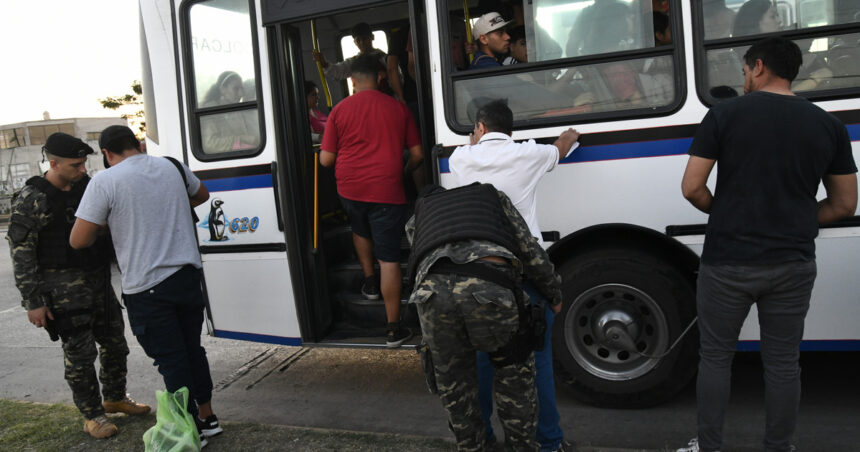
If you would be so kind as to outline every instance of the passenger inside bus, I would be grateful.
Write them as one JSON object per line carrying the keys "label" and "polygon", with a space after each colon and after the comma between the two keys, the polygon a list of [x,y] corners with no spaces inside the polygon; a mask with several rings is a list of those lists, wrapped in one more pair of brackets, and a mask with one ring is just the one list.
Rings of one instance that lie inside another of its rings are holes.
{"label": "passenger inside bus", "polygon": [[318,88],[314,82],[306,81],[304,85],[310,125],[312,133],[312,143],[319,144],[324,131],[328,115],[320,111],[318,107],[320,93]]}
{"label": "passenger inside bus", "polygon": [[748,0],[738,11],[733,26],[732,37],[736,37],[764,33],[769,33],[779,31],[782,26],[780,17],[772,3],[768,0]]}
{"label": "passenger inside bus", "polygon": [[[249,125],[254,124],[256,111],[250,110],[245,110],[205,116],[201,119],[201,134],[203,147],[207,153],[217,153],[256,148],[259,144],[259,127]],[[237,72],[228,70],[221,73],[216,80],[208,90],[201,103],[201,107],[210,107],[234,104],[242,102],[245,95],[242,78]],[[250,93],[255,94],[255,90],[252,86]]]}
{"label": "passenger inside bus", "polygon": [[[377,58],[380,63],[383,67],[387,67],[387,56],[383,51],[373,47],[374,36],[370,26],[366,23],[362,22],[355,25],[352,29],[351,34],[355,44],[359,51],[359,55],[367,54]],[[330,64],[322,53],[314,50],[313,55],[314,59],[322,64],[325,71],[326,76],[336,80],[346,80],[350,75],[350,68],[352,63],[357,56],[350,58],[338,63]]]}

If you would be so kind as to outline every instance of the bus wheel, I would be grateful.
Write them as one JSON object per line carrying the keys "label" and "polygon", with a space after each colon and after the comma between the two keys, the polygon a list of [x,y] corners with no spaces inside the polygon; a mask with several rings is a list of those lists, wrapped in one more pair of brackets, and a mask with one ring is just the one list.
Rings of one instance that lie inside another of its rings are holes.
{"label": "bus wheel", "polygon": [[553,345],[557,372],[572,388],[577,398],[589,404],[605,407],[648,407],[668,401],[689,383],[697,368],[698,330],[694,329],[664,358],[653,358],[666,352],[695,316],[694,292],[690,284],[675,267],[660,259],[640,251],[619,249],[587,253],[563,264],[560,269],[564,299],[562,311],[555,319],[553,331]]}

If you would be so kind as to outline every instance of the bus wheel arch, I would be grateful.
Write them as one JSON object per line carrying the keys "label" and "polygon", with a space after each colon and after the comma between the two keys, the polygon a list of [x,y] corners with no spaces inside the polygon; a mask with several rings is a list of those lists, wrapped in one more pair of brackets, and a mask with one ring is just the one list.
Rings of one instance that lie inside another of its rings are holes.
{"label": "bus wheel arch", "polygon": [[[695,273],[699,260],[691,250],[662,234],[633,225],[607,225],[584,229],[555,244],[549,251],[563,280],[564,304],[554,323],[553,340],[556,374],[568,384],[579,399],[593,405],[607,407],[644,407],[658,405],[671,399],[689,383],[696,371],[698,339],[695,327],[664,359],[651,359],[626,350],[632,347],[652,356],[667,349],[695,316]],[[620,325],[623,331],[621,340],[629,345],[619,345],[617,332]]]}

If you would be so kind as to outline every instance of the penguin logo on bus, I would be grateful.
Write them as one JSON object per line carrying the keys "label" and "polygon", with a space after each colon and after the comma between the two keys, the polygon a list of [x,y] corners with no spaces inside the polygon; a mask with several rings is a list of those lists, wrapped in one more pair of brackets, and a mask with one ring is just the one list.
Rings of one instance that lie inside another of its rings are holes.
{"label": "penguin logo on bus", "polygon": [[223,210],[221,207],[224,203],[221,199],[216,198],[211,201],[210,210],[208,221],[208,226],[210,234],[210,241],[222,241],[226,240],[225,234],[226,232],[226,224]]}

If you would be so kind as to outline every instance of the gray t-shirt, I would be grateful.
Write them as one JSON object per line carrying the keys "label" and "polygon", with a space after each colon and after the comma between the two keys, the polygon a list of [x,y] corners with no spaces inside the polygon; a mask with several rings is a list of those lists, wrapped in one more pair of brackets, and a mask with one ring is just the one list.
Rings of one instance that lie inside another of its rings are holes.
{"label": "gray t-shirt", "polygon": [[188,184],[187,190],[177,169],[171,162],[164,158],[142,154],[129,157],[118,164],[95,175],[88,186],[76,213],[77,217],[96,224],[109,226],[122,277],[123,293],[130,294],[138,293],[151,288],[164,280],[185,265],[202,266],[190,211],[189,196],[196,194],[201,185],[200,180],[183,164]]}

